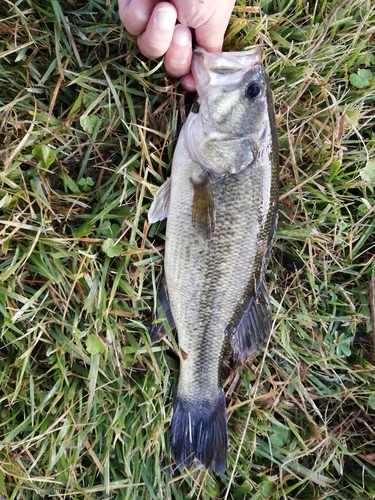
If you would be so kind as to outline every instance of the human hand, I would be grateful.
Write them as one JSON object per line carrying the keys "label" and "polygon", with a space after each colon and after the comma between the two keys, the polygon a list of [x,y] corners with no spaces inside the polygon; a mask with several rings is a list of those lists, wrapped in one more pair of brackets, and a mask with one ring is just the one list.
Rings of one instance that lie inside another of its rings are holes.
{"label": "human hand", "polygon": [[[164,56],[164,62],[167,73],[175,77],[182,77],[181,81],[183,86],[188,90],[194,91],[196,87],[194,80],[190,72],[192,57],[192,34],[190,29],[194,29],[196,43],[203,48],[211,52],[218,52],[222,50],[223,39],[235,1],[231,0],[180,0],[163,1],[157,0],[118,0],[120,18],[128,32],[137,36],[137,42],[142,53],[152,59]],[[181,24],[176,24],[177,20]]]}

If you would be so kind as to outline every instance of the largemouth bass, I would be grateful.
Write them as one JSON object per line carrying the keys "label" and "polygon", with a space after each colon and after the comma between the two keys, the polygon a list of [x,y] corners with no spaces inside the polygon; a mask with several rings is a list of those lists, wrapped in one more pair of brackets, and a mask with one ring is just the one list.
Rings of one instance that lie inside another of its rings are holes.
{"label": "largemouth bass", "polygon": [[[196,460],[211,471],[222,472],[226,469],[227,431],[225,398],[220,375],[224,348],[230,343],[234,360],[244,360],[264,343],[271,330],[271,310],[268,292],[264,277],[276,226],[278,193],[278,153],[273,102],[268,80],[262,65],[260,49],[255,48],[250,51],[212,54],[198,47],[194,52],[192,70],[197,86],[199,111],[190,113],[180,132],[173,160],[171,176],[158,191],[149,212],[149,222],[155,222],[167,218],[164,270],[166,286],[159,293],[168,321],[177,328],[180,353],[180,372],[178,386],[175,396],[172,423],[172,446],[175,462],[181,469]],[[161,335],[160,323],[153,326],[151,336],[154,341]]]}

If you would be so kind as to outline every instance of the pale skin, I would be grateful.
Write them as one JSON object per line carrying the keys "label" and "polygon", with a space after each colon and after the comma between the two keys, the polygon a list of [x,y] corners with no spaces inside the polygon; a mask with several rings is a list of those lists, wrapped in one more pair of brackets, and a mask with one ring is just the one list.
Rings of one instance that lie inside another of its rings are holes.
{"label": "pale skin", "polygon": [[187,90],[195,91],[195,83],[190,71],[192,58],[193,30],[196,44],[210,52],[220,52],[222,48],[224,35],[236,0],[172,0],[168,1],[152,0],[118,0],[120,17],[127,31],[131,34],[137,36],[137,42],[142,54],[149,58],[154,59],[164,56],[165,69],[172,76],[181,78],[181,83]]}

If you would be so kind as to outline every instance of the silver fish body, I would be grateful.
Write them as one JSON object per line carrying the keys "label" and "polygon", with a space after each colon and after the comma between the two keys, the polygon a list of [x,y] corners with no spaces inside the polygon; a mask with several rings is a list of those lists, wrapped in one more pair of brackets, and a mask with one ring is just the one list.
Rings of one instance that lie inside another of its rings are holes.
{"label": "silver fish body", "polygon": [[150,223],[168,216],[165,251],[165,281],[169,305],[164,307],[177,329],[180,352],[180,373],[172,422],[172,445],[175,461],[179,467],[187,466],[196,459],[211,471],[222,472],[226,469],[227,432],[225,402],[220,375],[223,350],[230,342],[234,359],[242,360],[258,349],[271,332],[271,312],[268,293],[264,278],[277,219],[278,181],[278,152],[272,96],[258,49],[242,52],[211,54],[199,48],[194,51],[193,72],[197,84],[199,112],[190,114],[180,133],[174,156],[171,177],[159,190],[149,213]]}

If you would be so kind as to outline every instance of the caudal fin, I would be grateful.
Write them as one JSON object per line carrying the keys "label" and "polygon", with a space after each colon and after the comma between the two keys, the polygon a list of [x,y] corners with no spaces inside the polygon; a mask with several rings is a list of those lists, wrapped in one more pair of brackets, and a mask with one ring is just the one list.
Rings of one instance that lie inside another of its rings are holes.
{"label": "caudal fin", "polygon": [[176,394],[174,401],[174,411],[172,421],[172,446],[174,458],[176,465],[180,468],[188,466],[196,459],[209,470],[216,472],[225,472],[226,468],[227,435],[226,406],[223,389],[221,389],[215,402],[197,406],[192,405]]}

